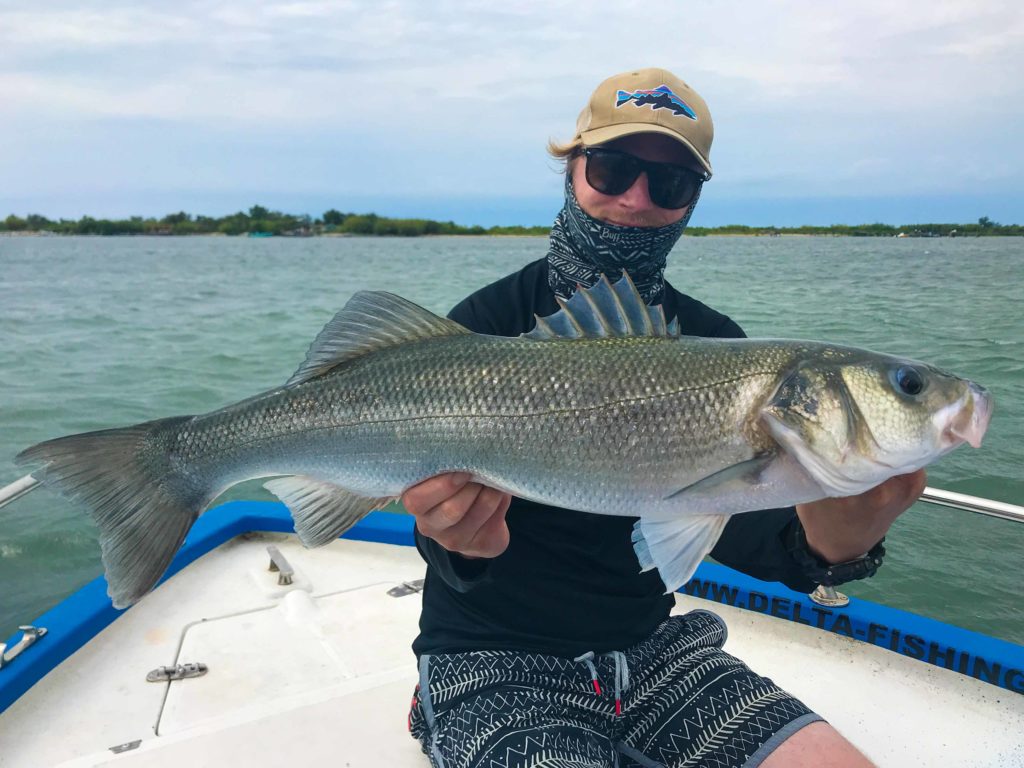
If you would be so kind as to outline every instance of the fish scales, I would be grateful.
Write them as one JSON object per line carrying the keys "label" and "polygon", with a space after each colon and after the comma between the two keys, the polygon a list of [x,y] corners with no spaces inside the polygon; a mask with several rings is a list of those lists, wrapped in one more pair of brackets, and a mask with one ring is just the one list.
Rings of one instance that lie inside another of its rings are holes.
{"label": "fish scales", "polygon": [[[366,493],[397,494],[416,481],[445,470],[466,469],[506,488],[552,503],[569,503],[586,511],[621,514],[655,498],[638,498],[632,486],[642,474],[649,493],[664,496],[716,469],[747,459],[770,442],[763,431],[741,429],[770,388],[770,383],[802,347],[739,346],[692,339],[693,353],[681,355],[679,339],[627,338],[541,342],[466,335],[401,345],[355,361],[316,380],[201,417],[178,429],[176,456],[184,465],[208,465],[205,476],[227,486],[249,477],[255,468],[268,474],[315,473]],[[601,493],[587,500],[584,489],[607,485],[615,500]],[[538,469],[554,466],[544,483],[536,483]],[[665,462],[666,453],[679,457],[677,462]]]}

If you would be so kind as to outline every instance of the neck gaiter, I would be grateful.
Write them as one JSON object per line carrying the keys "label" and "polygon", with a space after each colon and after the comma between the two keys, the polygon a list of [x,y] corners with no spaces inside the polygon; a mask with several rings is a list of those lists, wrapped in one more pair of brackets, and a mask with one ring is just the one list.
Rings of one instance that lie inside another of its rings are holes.
{"label": "neck gaiter", "polygon": [[549,285],[557,296],[565,300],[575,292],[577,284],[589,287],[597,283],[603,273],[613,282],[620,278],[623,269],[629,274],[646,303],[655,304],[661,302],[664,286],[664,272],[667,256],[687,225],[700,194],[699,189],[685,216],[679,222],[661,227],[639,227],[621,226],[602,222],[583,211],[574,194],[571,171],[566,169],[565,204],[557,216],[551,231],[548,255],[548,273]]}

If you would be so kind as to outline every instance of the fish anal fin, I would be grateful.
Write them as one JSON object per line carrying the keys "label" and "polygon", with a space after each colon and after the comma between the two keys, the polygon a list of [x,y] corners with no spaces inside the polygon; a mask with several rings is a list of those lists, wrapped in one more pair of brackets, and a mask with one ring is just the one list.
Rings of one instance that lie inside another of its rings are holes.
{"label": "fish anal fin", "polygon": [[453,321],[439,316],[407,300],[388,292],[362,291],[355,294],[322,330],[309,348],[306,358],[285,385],[289,387],[303,383],[326,373],[344,362],[384,348],[415,340],[471,333],[468,329]]}
{"label": "fish anal fin", "polygon": [[713,548],[729,519],[729,515],[688,515],[665,520],[642,518],[635,523],[632,535],[633,545],[642,571],[657,569],[668,593],[674,592],[689,580],[702,560]]}
{"label": "fish anal fin", "polygon": [[264,487],[280,499],[288,508],[294,519],[296,532],[304,545],[308,547],[318,547],[333,541],[373,510],[384,506],[391,501],[391,497],[377,498],[364,497],[333,484],[305,476],[288,476],[265,482]]}

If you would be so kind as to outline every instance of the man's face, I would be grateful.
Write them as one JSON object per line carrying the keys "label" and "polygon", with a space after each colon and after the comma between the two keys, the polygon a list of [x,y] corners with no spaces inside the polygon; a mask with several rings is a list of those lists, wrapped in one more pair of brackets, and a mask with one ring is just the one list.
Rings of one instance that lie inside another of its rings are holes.
{"label": "man's face", "polygon": [[[644,227],[659,227],[674,223],[682,219],[690,209],[664,209],[655,205],[649,197],[646,174],[642,172],[631,188],[619,195],[606,195],[599,192],[587,183],[585,175],[585,157],[581,156],[573,159],[570,170],[576,197],[580,205],[587,214],[604,222],[623,226]],[[602,146],[631,154],[648,161],[666,162],[687,166],[699,172],[703,172],[693,155],[679,142],[663,134],[653,133],[641,133],[624,137],[607,143]]]}

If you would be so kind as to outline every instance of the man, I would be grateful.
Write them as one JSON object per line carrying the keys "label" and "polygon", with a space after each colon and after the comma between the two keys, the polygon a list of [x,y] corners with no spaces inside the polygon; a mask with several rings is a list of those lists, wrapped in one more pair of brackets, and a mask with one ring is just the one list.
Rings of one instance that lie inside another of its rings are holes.
{"label": "man", "polygon": [[[463,473],[435,477],[407,490],[402,500],[417,521],[417,544],[428,565],[420,634],[414,644],[422,672],[409,723],[435,766],[596,766],[631,765],[864,766],[869,762],[818,715],[720,649],[726,635],[721,620],[706,611],[668,618],[674,602],[655,571],[640,573],[631,542],[632,519],[548,508],[469,481]],[[711,118],[703,99],[685,83],[665,70],[649,69],[617,75],[599,85],[579,119],[574,140],[548,149],[566,162],[566,202],[553,227],[547,256],[468,297],[449,316],[476,332],[514,337],[533,328],[534,315],[550,316],[578,285],[593,285],[603,272],[613,280],[626,270],[647,302],[663,304],[667,319],[677,318],[684,334],[723,337],[744,336],[735,322],[676,290],[663,280],[665,259],[687,224],[704,182],[710,175]],[[831,563],[839,581],[873,574],[885,532],[924,488],[924,472],[893,479],[864,495],[733,516],[711,554],[718,560],[760,578],[810,592]]]}

